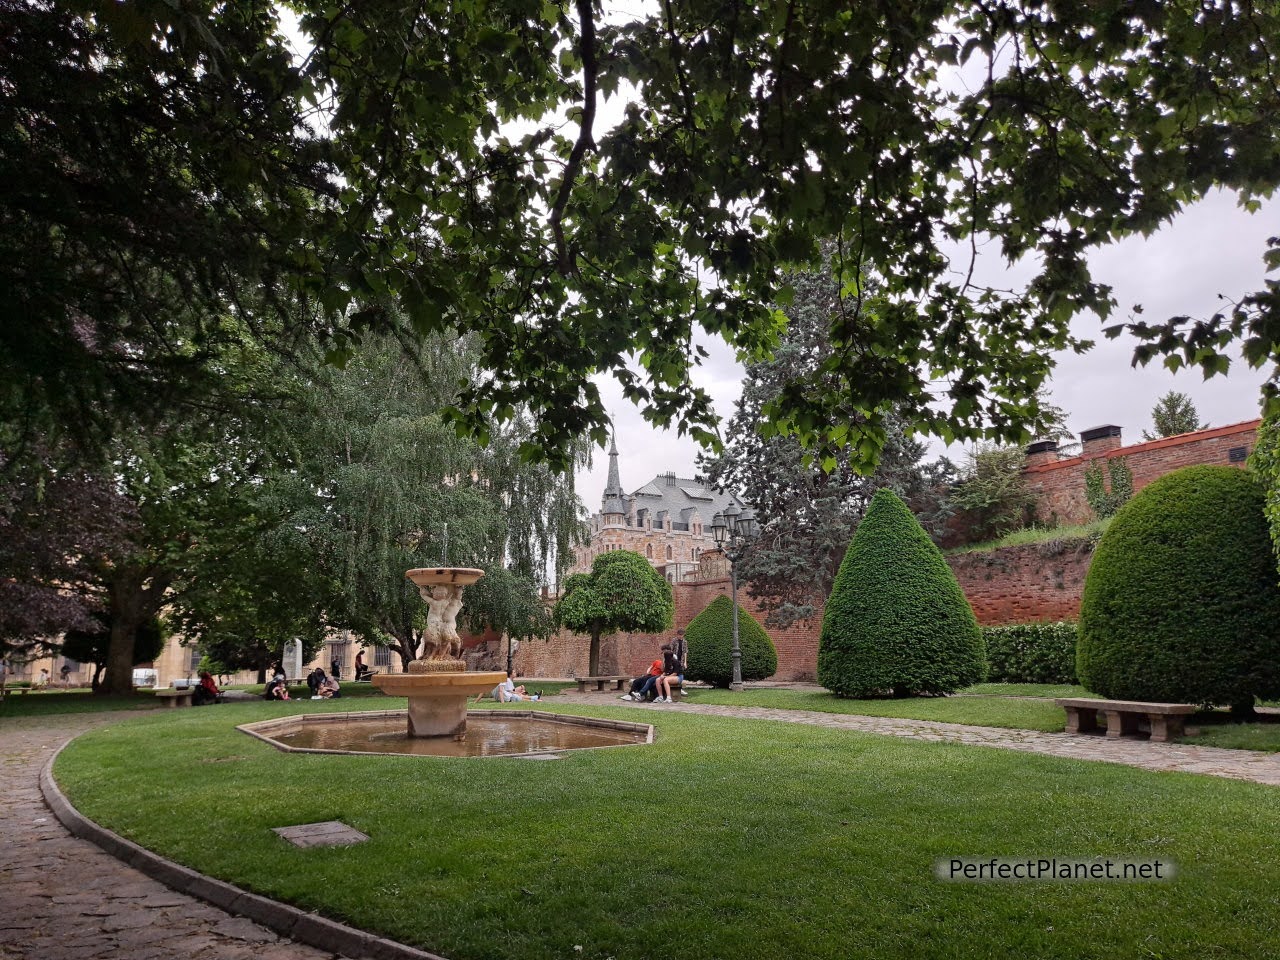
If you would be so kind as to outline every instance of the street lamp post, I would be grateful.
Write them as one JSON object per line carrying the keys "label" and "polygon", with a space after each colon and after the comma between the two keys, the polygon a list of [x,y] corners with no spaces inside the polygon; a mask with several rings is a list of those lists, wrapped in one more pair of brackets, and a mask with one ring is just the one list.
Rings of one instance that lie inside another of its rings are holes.
{"label": "street lamp post", "polygon": [[732,646],[731,650],[732,676],[729,690],[738,691],[743,689],[739,635],[738,607],[736,598],[737,586],[736,564],[745,554],[747,547],[756,537],[759,531],[754,512],[750,507],[741,509],[732,503],[723,513],[717,512],[712,521],[712,532],[715,543],[729,561],[731,572],[732,626]]}

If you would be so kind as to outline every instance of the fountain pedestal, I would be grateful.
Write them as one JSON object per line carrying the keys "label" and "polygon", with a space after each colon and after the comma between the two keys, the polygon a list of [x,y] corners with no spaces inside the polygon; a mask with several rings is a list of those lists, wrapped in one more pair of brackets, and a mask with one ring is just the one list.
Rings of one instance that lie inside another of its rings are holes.
{"label": "fountain pedestal", "polygon": [[502,672],[465,672],[465,663],[449,658],[460,646],[456,631],[456,615],[461,606],[461,589],[485,576],[482,570],[471,568],[421,568],[408,571],[405,576],[416,585],[431,609],[425,638],[427,659],[412,661],[406,674],[379,674],[371,678],[374,686],[390,696],[402,696],[408,698],[408,733],[410,737],[463,737],[466,727],[468,698],[489,692],[507,676]]}
{"label": "fountain pedestal", "polygon": [[385,675],[375,675],[371,681],[387,695],[408,697],[408,734],[413,737],[460,736],[465,732],[468,698],[487,693],[506,678],[504,672],[449,672],[436,673]]}

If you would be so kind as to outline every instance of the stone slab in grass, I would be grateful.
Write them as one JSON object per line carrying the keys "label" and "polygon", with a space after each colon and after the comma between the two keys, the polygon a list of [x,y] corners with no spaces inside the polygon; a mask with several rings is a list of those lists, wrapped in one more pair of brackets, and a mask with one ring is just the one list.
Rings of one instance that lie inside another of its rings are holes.
{"label": "stone slab in grass", "polygon": [[307,824],[276,828],[272,830],[289,842],[301,848],[324,846],[349,846],[367,841],[370,837],[339,821],[327,821],[318,823]]}

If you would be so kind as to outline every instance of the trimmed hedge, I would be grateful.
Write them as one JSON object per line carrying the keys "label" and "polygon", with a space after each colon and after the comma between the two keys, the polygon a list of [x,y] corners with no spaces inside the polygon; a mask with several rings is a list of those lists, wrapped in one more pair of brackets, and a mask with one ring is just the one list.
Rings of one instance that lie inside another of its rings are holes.
{"label": "trimmed hedge", "polygon": [[1091,690],[1111,698],[1229,705],[1241,712],[1251,711],[1255,697],[1280,697],[1280,590],[1264,512],[1264,491],[1251,472],[1224,466],[1194,466],[1170,473],[1149,485],[1119,511],[1097,547],[1083,590],[1077,664],[1080,681]]}
{"label": "trimmed hedge", "polygon": [[[732,679],[732,601],[721,594],[685,627],[686,653],[686,680],[709,682],[716,686],[727,687]],[[758,622],[739,605],[739,647],[741,654],[742,680],[761,680],[773,675],[777,669],[777,653],[771,639]]]}
{"label": "trimmed hedge", "polygon": [[1076,668],[1077,624],[1068,622],[1055,622],[982,627],[986,651],[989,682],[1013,683],[1075,684],[1077,680]]}
{"label": "trimmed hedge", "polygon": [[948,693],[981,681],[986,671],[983,638],[971,608],[949,566],[904,502],[887,488],[877,492],[855,534],[842,563],[825,610],[818,654],[818,681],[839,696],[866,697],[892,693],[897,696]]}

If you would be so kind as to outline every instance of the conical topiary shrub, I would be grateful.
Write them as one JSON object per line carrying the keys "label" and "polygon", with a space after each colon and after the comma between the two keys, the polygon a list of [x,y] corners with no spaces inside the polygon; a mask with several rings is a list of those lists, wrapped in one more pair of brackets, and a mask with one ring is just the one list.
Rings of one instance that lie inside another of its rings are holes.
{"label": "conical topiary shrub", "polygon": [[[724,595],[718,597],[691,621],[685,630],[687,650],[685,679],[727,687],[732,681],[732,601]],[[742,680],[761,680],[773,675],[777,669],[777,654],[771,639],[755,619],[739,606],[739,643]]]}
{"label": "conical topiary shrub", "polygon": [[856,531],[837,576],[825,610],[818,654],[818,681],[839,696],[866,697],[889,694],[900,696],[948,693],[981,681],[985,673],[985,656],[982,635],[971,608],[949,566],[904,502],[887,488],[877,492]]}
{"label": "conical topiary shrub", "polygon": [[1116,514],[1095,551],[1083,590],[1077,660],[1079,679],[1091,691],[1116,699],[1232,705],[1239,713],[1251,713],[1254,698],[1280,696],[1280,599],[1275,560],[1264,514],[1265,493],[1251,472],[1224,466],[1194,466],[1175,471],[1150,484]]}

